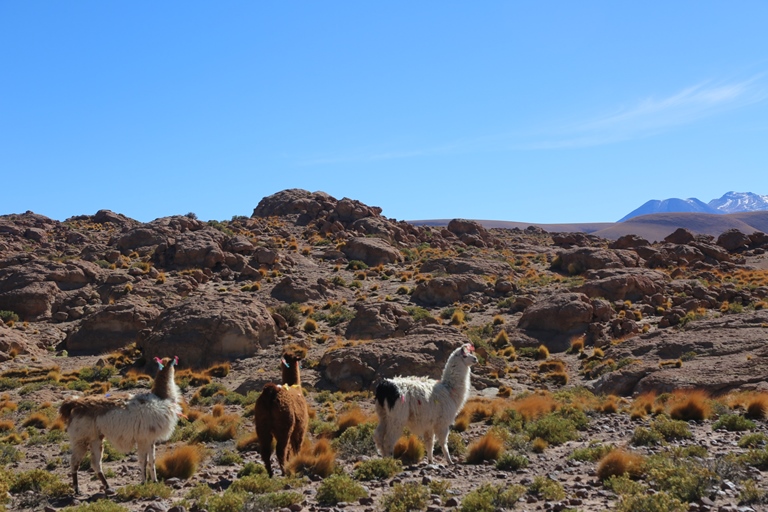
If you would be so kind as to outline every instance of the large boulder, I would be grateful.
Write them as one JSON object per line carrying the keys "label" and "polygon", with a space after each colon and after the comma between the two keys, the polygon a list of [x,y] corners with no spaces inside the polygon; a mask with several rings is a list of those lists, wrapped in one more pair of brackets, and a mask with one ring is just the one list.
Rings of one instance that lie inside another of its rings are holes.
{"label": "large boulder", "polygon": [[55,283],[48,281],[42,282],[34,282],[20,288],[14,289],[0,293],[0,310],[7,310],[15,312],[19,316],[22,321],[28,321],[49,319],[52,314],[52,306],[58,299],[61,293],[58,287]]}
{"label": "large boulder", "polygon": [[153,307],[130,304],[115,304],[100,307],[83,318],[66,338],[65,343],[68,352],[73,355],[99,354],[119,349],[141,340],[143,331],[151,327],[161,311]]}
{"label": "large boulder", "polygon": [[306,277],[296,276],[286,276],[274,286],[271,292],[271,296],[276,299],[288,303],[302,303],[313,300],[319,300],[325,296],[327,289],[325,285],[317,282],[313,283],[309,281]]}
{"label": "large boulder", "polygon": [[489,276],[506,276],[513,273],[513,269],[509,263],[503,261],[475,258],[438,258],[436,259],[431,259],[422,264],[419,273],[426,273],[471,274]]}
{"label": "large boulder", "polygon": [[622,249],[610,250],[600,248],[584,247],[577,248],[559,252],[557,258],[552,266],[572,274],[579,274],[585,271],[590,270],[612,268],[637,267],[639,264],[639,257],[636,252]]}
{"label": "large boulder", "polygon": [[461,302],[464,297],[473,292],[480,292],[484,293],[493,290],[490,284],[479,276],[469,275],[456,275],[447,277],[439,277],[419,283],[414,289],[411,295],[411,299],[415,302],[427,306],[446,306],[457,302]]}
{"label": "large boulder", "polygon": [[735,252],[748,249],[750,244],[750,237],[737,229],[733,228],[725,231],[718,236],[716,244],[729,252]]}
{"label": "large boulder", "polygon": [[253,356],[258,349],[273,345],[276,341],[276,325],[267,307],[259,301],[248,297],[225,296],[190,297],[182,303],[167,309],[157,319],[155,327],[148,337],[139,343],[147,358],[178,355],[186,366],[205,367],[216,361],[220,361]]}
{"label": "large boulder", "polygon": [[620,269],[614,270],[594,271],[587,273],[585,283],[573,290],[593,298],[602,297],[611,301],[628,300],[635,302],[647,299],[651,296],[664,290],[664,283],[669,281],[669,277],[663,272],[645,269]]}
{"label": "large boulder", "polygon": [[345,334],[346,339],[376,339],[402,337],[414,326],[415,322],[408,312],[400,305],[387,302],[375,304],[359,303],[355,305],[356,313],[354,318],[349,322]]}
{"label": "large boulder", "polygon": [[[768,310],[740,315],[728,315],[718,318],[691,322],[682,330],[662,329],[633,337],[619,344],[612,345],[605,350],[605,357],[618,361],[624,360],[633,362],[620,370],[603,375],[593,383],[592,388],[597,393],[629,395],[652,391],[661,393],[683,388],[692,389],[703,389],[713,394],[719,394],[737,390],[757,390],[768,391],[768,346],[765,342],[768,322]],[[682,365],[659,365],[663,361],[674,361],[680,359]]]}
{"label": "large boulder", "polygon": [[399,262],[403,259],[399,251],[386,241],[380,238],[355,237],[348,240],[340,249],[349,260],[357,260],[362,261],[369,266],[377,266],[381,264],[387,264]]}
{"label": "large boulder", "polygon": [[323,355],[320,361],[323,376],[332,386],[344,391],[356,391],[372,389],[380,379],[398,376],[416,376],[440,379],[445,363],[453,350],[468,340],[455,329],[441,326],[426,326],[413,333],[401,338],[380,340],[375,343],[370,343],[330,350]]}
{"label": "large boulder", "polygon": [[584,293],[556,293],[539,299],[524,311],[518,323],[518,327],[527,331],[566,335],[582,333],[586,330],[589,323],[593,320],[594,308],[590,300]]}

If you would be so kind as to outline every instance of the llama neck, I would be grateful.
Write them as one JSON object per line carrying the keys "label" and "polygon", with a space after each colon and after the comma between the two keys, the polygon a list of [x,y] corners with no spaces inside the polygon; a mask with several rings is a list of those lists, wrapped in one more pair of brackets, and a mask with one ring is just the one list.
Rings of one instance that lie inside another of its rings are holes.
{"label": "llama neck", "polygon": [[444,369],[440,382],[453,393],[456,392],[452,390],[464,390],[468,388],[470,374],[469,367],[458,360],[459,355],[453,354],[449,359]]}
{"label": "llama neck", "polygon": [[290,386],[296,385],[297,386],[301,386],[300,373],[300,361],[292,361],[287,368],[284,363],[282,366],[282,384]]}
{"label": "llama neck", "polygon": [[178,402],[178,389],[174,381],[175,373],[172,365],[170,364],[156,375],[151,392],[162,399],[169,399]]}

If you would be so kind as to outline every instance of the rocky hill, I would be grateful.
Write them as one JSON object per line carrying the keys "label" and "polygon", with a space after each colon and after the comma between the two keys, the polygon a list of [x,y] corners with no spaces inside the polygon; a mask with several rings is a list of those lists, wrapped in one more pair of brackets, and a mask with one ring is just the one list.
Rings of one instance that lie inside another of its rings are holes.
{"label": "rocky hill", "polygon": [[[110,498],[129,510],[332,510],[399,510],[396,505],[419,499],[415,510],[607,510],[645,510],[666,502],[664,510],[765,510],[768,426],[768,234],[728,229],[715,236],[678,229],[656,243],[630,233],[611,239],[581,232],[552,232],[531,226],[524,229],[485,228],[478,222],[454,219],[442,226],[418,226],[385,218],[378,207],[293,188],[262,199],[251,216],[206,223],[189,214],[142,223],[106,210],[58,222],[30,212],[0,217],[0,383],[2,478],[10,510],[94,504],[105,508],[98,480],[80,482],[84,495],[74,498],[68,493],[67,441],[54,412],[64,396],[145,389],[152,377],[154,357],[180,356],[178,379],[187,404],[173,440],[157,448],[160,456],[191,445],[205,456],[194,472],[183,477],[171,472],[160,487],[137,486],[138,464],[118,455],[105,463],[112,483],[131,490]],[[439,378],[450,350],[471,340],[482,362],[473,368],[471,398],[452,433],[451,446],[461,461],[454,466],[407,461],[412,446],[403,452],[404,465],[391,474],[370,480],[355,472],[378,461],[369,436],[374,422],[372,390],[380,379],[404,374]],[[242,488],[259,477],[260,457],[254,449],[252,404],[265,383],[280,380],[279,356],[287,345],[301,345],[308,353],[301,379],[313,414],[307,446],[317,455],[331,445],[336,474],[357,476],[341,485],[315,462],[292,470],[299,476],[277,480],[277,488]],[[603,455],[632,455],[643,461],[633,480],[607,479]],[[362,493],[328,498],[329,487],[362,485]],[[722,420],[748,426],[751,442],[742,441],[744,434]],[[678,410],[694,398],[702,413]],[[681,434],[668,436],[668,424]]]}

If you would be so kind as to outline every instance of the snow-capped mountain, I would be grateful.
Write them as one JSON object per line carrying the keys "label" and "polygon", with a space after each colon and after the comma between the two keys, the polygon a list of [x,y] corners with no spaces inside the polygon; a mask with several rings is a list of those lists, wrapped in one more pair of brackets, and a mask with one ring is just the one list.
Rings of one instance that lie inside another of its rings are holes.
{"label": "snow-capped mountain", "polygon": [[682,199],[676,198],[663,200],[650,200],[618,221],[622,222],[637,216],[658,213],[681,212],[688,212],[711,213],[721,213],[705,203],[695,198]]}
{"label": "snow-capped mountain", "polygon": [[634,217],[655,213],[690,212],[721,214],[768,210],[768,195],[760,195],[749,192],[741,193],[732,191],[725,194],[720,198],[711,200],[708,204],[694,198],[683,199],[675,198],[660,200],[650,200],[618,221],[622,222]]}
{"label": "snow-capped mountain", "polygon": [[709,201],[708,205],[721,213],[731,213],[768,210],[768,195],[760,195],[749,192],[741,193],[732,191],[727,193],[720,198]]}

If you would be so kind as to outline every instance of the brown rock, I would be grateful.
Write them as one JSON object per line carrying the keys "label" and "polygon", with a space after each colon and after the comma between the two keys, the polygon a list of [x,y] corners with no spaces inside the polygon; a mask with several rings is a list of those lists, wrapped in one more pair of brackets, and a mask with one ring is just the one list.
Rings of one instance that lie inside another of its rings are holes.
{"label": "brown rock", "polygon": [[402,260],[400,252],[383,239],[358,237],[349,240],[340,248],[349,260],[361,260],[369,266],[377,266],[381,264],[388,264],[398,262]]}
{"label": "brown rock", "polygon": [[456,276],[435,278],[418,284],[414,289],[411,295],[411,299],[417,303],[429,306],[443,306],[462,301],[469,294],[475,292],[480,292],[484,293],[492,289],[490,284],[479,277],[471,275],[458,275]]}
{"label": "brown rock", "polygon": [[86,316],[68,336],[65,341],[67,349],[72,355],[97,354],[113,351],[140,341],[142,331],[152,327],[160,312],[157,308],[131,304],[115,304],[100,307],[94,312]]}
{"label": "brown rock", "polygon": [[355,304],[356,313],[354,318],[349,322],[344,336],[349,339],[378,339],[404,336],[415,324],[409,313],[400,305],[385,302],[377,304]]}
{"label": "brown rock", "polygon": [[220,361],[253,356],[259,348],[270,346],[276,342],[276,326],[266,306],[259,301],[248,297],[220,296],[200,296],[190,298],[176,306],[167,309],[158,317],[156,324],[149,337],[140,343],[148,360],[152,358],[179,355],[184,366],[205,367],[216,361]]}

